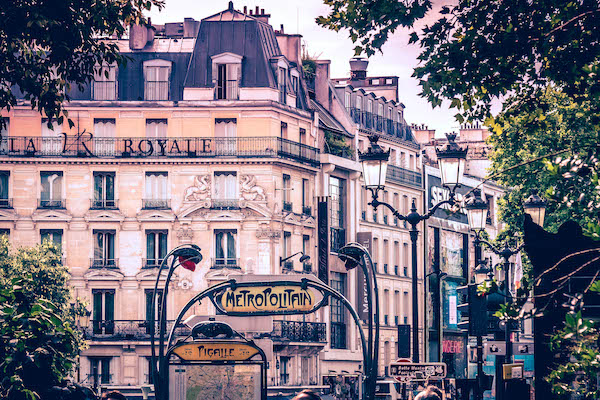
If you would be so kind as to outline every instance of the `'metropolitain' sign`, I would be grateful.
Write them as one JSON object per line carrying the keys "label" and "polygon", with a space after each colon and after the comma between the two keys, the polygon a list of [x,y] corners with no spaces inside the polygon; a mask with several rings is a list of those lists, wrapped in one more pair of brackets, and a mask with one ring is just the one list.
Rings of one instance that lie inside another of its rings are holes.
{"label": "'metropolitain' sign", "polygon": [[213,300],[217,308],[222,312],[229,315],[262,315],[285,314],[300,314],[313,312],[321,306],[323,301],[323,293],[311,287],[302,287],[297,280],[289,280],[269,281],[265,282],[263,277],[263,281],[254,281],[238,282],[232,287],[226,289],[216,295]]}

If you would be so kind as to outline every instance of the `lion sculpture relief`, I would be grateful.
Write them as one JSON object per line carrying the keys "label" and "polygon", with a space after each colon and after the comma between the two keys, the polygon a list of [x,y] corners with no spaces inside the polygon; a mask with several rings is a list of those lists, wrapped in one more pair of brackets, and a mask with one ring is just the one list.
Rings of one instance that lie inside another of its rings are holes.
{"label": "lion sculpture relief", "polygon": [[184,196],[184,201],[194,201],[205,200],[210,198],[210,175],[204,175],[202,176],[195,176],[194,181],[194,186],[191,186],[185,189]]}
{"label": "lion sculpture relief", "polygon": [[240,192],[242,200],[253,201],[266,201],[266,196],[263,188],[257,185],[255,176],[247,175],[241,175],[240,180]]}

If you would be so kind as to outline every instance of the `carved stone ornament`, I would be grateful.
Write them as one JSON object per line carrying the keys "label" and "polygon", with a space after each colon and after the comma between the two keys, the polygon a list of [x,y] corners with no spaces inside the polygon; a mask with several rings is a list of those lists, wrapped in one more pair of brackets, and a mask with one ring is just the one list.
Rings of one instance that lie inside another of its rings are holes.
{"label": "carved stone ornament", "polygon": [[240,200],[255,201],[266,201],[266,197],[264,188],[256,184],[256,177],[253,175],[240,175]]}
{"label": "carved stone ornament", "polygon": [[193,232],[191,229],[187,228],[180,228],[177,233],[177,237],[181,240],[192,240],[193,238]]}
{"label": "carved stone ornament", "polygon": [[260,239],[263,238],[273,239],[277,239],[281,237],[281,233],[280,231],[272,230],[260,230],[256,232],[256,237]]}
{"label": "carved stone ornament", "polygon": [[193,202],[197,201],[210,200],[211,194],[211,179],[210,175],[204,175],[200,176],[198,175],[194,177],[194,185],[189,187],[185,189],[184,194],[184,202]]}

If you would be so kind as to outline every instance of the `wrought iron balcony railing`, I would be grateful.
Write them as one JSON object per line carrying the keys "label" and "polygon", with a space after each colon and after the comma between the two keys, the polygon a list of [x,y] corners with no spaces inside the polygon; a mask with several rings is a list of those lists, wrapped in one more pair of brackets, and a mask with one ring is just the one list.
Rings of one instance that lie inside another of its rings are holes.
{"label": "wrought iron balcony railing", "polygon": [[101,268],[112,269],[118,269],[118,259],[95,258],[94,258],[90,258],[90,268],[97,269]]}
{"label": "wrought iron balcony railing", "polygon": [[142,268],[146,268],[148,269],[161,267],[160,266],[163,260],[162,258],[152,258],[150,259],[143,259],[142,262]]}
{"label": "wrought iron balcony railing", "polygon": [[211,208],[217,210],[233,210],[238,209],[240,208],[238,199],[212,199]]}
{"label": "wrought iron balcony railing", "polygon": [[304,206],[303,205],[302,210],[303,215],[311,216],[312,214],[312,208],[309,206]]}
{"label": "wrought iron balcony railing", "polygon": [[293,261],[285,261],[284,263],[283,261],[282,270],[285,271],[293,271],[294,268]]}
{"label": "wrought iron balcony railing", "polygon": [[212,261],[212,268],[215,269],[227,268],[240,269],[241,267],[240,268],[239,258],[213,258]]}
{"label": "wrought iron balcony railing", "polygon": [[284,201],[283,204],[283,210],[285,211],[292,212],[292,203],[287,201]]}
{"label": "wrought iron balcony railing", "polygon": [[171,208],[170,199],[143,199],[143,209],[163,210],[167,210]]}
{"label": "wrought iron balcony railing", "polygon": [[273,323],[273,331],[271,334],[271,339],[275,341],[307,342],[318,343],[327,343],[326,324],[324,323],[276,320]]}
{"label": "wrought iron balcony railing", "polygon": [[285,158],[315,166],[319,166],[319,149],[300,143],[278,137],[246,137],[226,138],[204,137],[156,138],[139,137],[123,138],[110,138],[92,137],[86,134],[53,137],[29,136],[3,136],[0,140],[0,157],[6,156],[13,157],[54,157],[119,158],[203,158],[226,157],[251,158]]}
{"label": "wrought iron balcony railing", "polygon": [[303,262],[303,273],[308,274],[312,273],[312,263],[308,262]]}
{"label": "wrought iron balcony railing", "polygon": [[65,206],[66,202],[65,199],[39,199],[38,204],[38,208],[49,209],[64,209],[67,207]]}
{"label": "wrought iron balcony railing", "polygon": [[118,200],[114,199],[91,199],[90,202],[90,209],[94,210],[107,209],[118,209]]}
{"label": "wrought iron balcony railing", "polygon": [[[91,320],[89,326],[81,327],[85,339],[89,340],[100,341],[129,340],[149,340],[152,329],[157,334],[159,325],[158,321],[155,321],[153,326],[149,321],[143,320]],[[175,331],[178,336],[187,336],[191,333],[191,329],[185,325],[180,324]],[[169,332],[175,321],[167,321],[167,332]]]}
{"label": "wrought iron balcony railing", "polygon": [[397,183],[412,186],[416,188],[422,188],[422,177],[421,173],[393,165],[388,165],[387,174],[387,180]]}

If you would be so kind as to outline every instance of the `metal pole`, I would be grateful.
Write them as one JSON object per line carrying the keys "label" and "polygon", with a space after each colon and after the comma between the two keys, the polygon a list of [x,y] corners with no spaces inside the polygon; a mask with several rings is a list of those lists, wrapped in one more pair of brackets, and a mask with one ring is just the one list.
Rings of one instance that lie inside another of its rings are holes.
{"label": "metal pole", "polygon": [[[412,318],[413,352],[412,356],[413,362],[418,363],[419,361],[419,338],[418,317],[419,313],[418,306],[418,272],[417,247],[418,231],[415,225],[411,225],[410,236],[412,247]],[[413,203],[413,207],[415,207],[414,202]]]}
{"label": "metal pole", "polygon": [[477,338],[477,390],[475,398],[477,400],[483,400],[483,391],[482,380],[484,375],[483,366],[483,337],[480,335],[478,335]]}
{"label": "metal pole", "polygon": [[[379,342],[380,331],[379,318],[379,298],[378,285],[376,275],[376,271],[370,254],[365,247],[364,249],[363,260],[367,258],[371,272],[371,276],[373,280],[373,288],[375,300],[374,315],[375,323],[374,321],[375,329],[374,342],[371,355],[370,355],[372,364],[371,367],[372,370],[371,375],[371,389],[370,393],[373,394],[375,390],[378,373]],[[370,315],[368,319],[372,319]]]}

